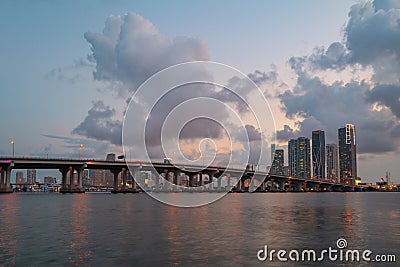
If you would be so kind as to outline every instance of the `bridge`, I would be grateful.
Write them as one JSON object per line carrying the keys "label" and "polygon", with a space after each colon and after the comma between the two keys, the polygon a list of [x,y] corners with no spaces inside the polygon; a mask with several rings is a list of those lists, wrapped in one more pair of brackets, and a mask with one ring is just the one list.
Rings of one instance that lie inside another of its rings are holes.
{"label": "bridge", "polygon": [[[276,191],[281,192],[290,191],[294,192],[311,191],[362,191],[361,187],[347,185],[325,180],[318,180],[276,175],[265,172],[257,172],[249,168],[243,169],[228,169],[216,166],[191,166],[175,164],[168,162],[151,162],[116,160],[111,161],[92,159],[43,158],[33,157],[0,157],[0,193],[9,193],[13,191],[11,185],[11,171],[17,169],[52,169],[59,170],[62,178],[61,193],[84,193],[85,191],[82,185],[83,173],[84,169],[92,169],[109,170],[113,175],[113,192],[137,192],[141,189],[156,191],[185,191],[194,192],[199,191],[220,192],[224,191],[239,192],[253,191],[260,192]],[[155,177],[155,186],[148,188],[145,179],[141,178],[140,172],[153,172]],[[127,173],[129,168],[135,180],[131,189],[127,187]],[[222,178],[227,179],[227,186],[222,188]],[[263,181],[254,186],[253,180]],[[165,181],[160,183],[160,177],[164,177]],[[118,182],[120,175],[122,184]],[[216,188],[214,184],[215,178],[217,183]],[[230,184],[231,180],[236,182]],[[76,180],[73,173],[76,173]],[[253,186],[257,187],[249,190]]]}

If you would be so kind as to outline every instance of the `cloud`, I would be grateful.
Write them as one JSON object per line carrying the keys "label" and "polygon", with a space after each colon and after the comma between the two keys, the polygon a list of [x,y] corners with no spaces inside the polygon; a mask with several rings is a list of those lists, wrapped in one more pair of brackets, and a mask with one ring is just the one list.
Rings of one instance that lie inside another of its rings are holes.
{"label": "cloud", "polygon": [[84,37],[91,46],[92,54],[88,57],[92,58],[96,66],[93,76],[95,80],[121,83],[127,86],[130,91],[134,90],[143,82],[152,75],[165,68],[172,65],[184,62],[196,60],[208,60],[209,56],[207,46],[200,40],[196,38],[182,36],[173,38],[169,38],[161,34],[150,21],[135,13],[128,13],[121,16],[111,16],[107,19],[102,33],[85,32]]}
{"label": "cloud", "polygon": [[307,69],[312,70],[320,70],[333,69],[339,71],[343,70],[349,66],[353,67],[359,65],[365,68],[369,66],[373,68],[374,74],[372,78],[375,83],[382,83],[391,84],[400,82],[400,40],[400,8],[399,1],[382,0],[372,2],[371,1],[358,3],[352,6],[349,12],[349,19],[344,28],[344,40],[341,42],[335,42],[329,45],[327,49],[323,47],[317,47],[311,55],[300,57],[293,57],[290,61],[292,68],[298,73]]}
{"label": "cloud", "polygon": [[399,140],[392,138],[398,122],[388,109],[374,109],[373,103],[377,97],[379,101],[384,101],[385,98],[379,93],[373,94],[374,90],[370,91],[370,85],[360,82],[355,82],[344,84],[338,82],[331,85],[325,84],[317,77],[312,78],[305,75],[299,75],[296,87],[292,90],[288,90],[278,96],[280,100],[287,117],[296,121],[297,130],[292,129],[288,126],[277,132],[277,138],[282,141],[286,141],[290,138],[301,136],[311,137],[311,130],[321,129],[326,131],[327,137],[327,141],[337,143],[337,129],[347,123],[352,123],[356,125],[358,138],[358,152],[363,153],[381,153],[397,150]]}
{"label": "cloud", "polygon": [[[111,90],[124,100],[121,104],[126,105],[132,92],[143,82],[157,72],[172,65],[184,62],[198,60],[208,60],[208,48],[202,41],[196,38],[182,36],[170,38],[160,33],[150,21],[133,12],[118,16],[111,16],[106,20],[102,33],[85,32],[84,37],[91,47],[91,53],[86,60],[82,59],[76,62],[76,66],[94,66],[93,79],[104,83],[107,90]],[[96,101],[86,117],[71,133],[98,140],[107,141],[117,145],[121,145],[122,119],[123,114],[115,114],[115,109],[106,105],[101,101]],[[150,127],[149,131],[155,137],[159,136],[159,128],[168,113],[180,102],[191,97],[199,95],[201,93],[187,93],[183,90],[184,94],[177,94],[173,92],[165,97],[157,106],[149,123]],[[155,146],[160,142],[153,142]]]}
{"label": "cloud", "polygon": [[375,0],[373,3],[374,6],[376,10],[382,9],[383,10],[387,11],[394,8],[399,9],[400,9],[400,2],[397,0]]}
{"label": "cloud", "polygon": [[[349,19],[344,28],[344,39],[340,42],[334,42],[326,49],[322,47],[316,47],[311,55],[292,57],[288,62],[297,75],[297,83],[292,90],[287,90],[277,96],[282,104],[282,109],[287,117],[295,121],[296,129],[285,126],[283,130],[277,131],[277,138],[281,140],[302,135],[310,137],[312,130],[321,129],[326,131],[328,142],[337,142],[337,129],[347,123],[354,123],[357,129],[358,153],[384,153],[397,150],[400,143],[399,133],[400,103],[400,23],[400,6],[398,1],[359,2],[352,6],[349,12]],[[336,70],[343,76],[351,76],[352,71],[360,67],[365,68],[372,67],[372,76],[353,77],[347,84],[340,80],[330,83],[324,81],[325,71]]]}
{"label": "cloud", "polygon": [[102,101],[93,102],[93,106],[88,112],[88,114],[84,120],[74,129],[73,128],[72,134],[75,134],[98,140],[109,141],[113,144],[117,145],[121,145],[122,141],[122,122],[118,120],[112,119],[115,115],[115,109],[105,105]]}
{"label": "cloud", "polygon": [[372,90],[367,92],[367,100],[371,102],[372,103],[377,103],[385,106],[389,108],[394,115],[399,119],[400,119],[400,85],[378,85]]}

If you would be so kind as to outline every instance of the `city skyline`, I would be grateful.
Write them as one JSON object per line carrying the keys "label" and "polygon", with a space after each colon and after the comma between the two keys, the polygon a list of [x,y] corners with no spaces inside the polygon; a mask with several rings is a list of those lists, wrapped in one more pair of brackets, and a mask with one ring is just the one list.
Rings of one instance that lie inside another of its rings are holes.
{"label": "city skyline", "polygon": [[[320,129],[325,131],[325,144],[336,143],[336,130],[348,122],[357,126],[358,175],[373,183],[389,170],[396,181],[400,179],[399,159],[400,139],[398,73],[399,63],[396,19],[399,15],[399,5],[393,1],[342,1],[330,3],[291,1],[284,3],[278,1],[256,2],[251,7],[243,2],[196,3],[189,5],[178,2],[158,3],[162,7],[173,7],[168,15],[149,3],[111,2],[72,1],[59,3],[22,1],[5,1],[0,12],[3,21],[0,25],[6,41],[1,44],[3,66],[0,76],[2,92],[8,97],[1,107],[3,129],[0,147],[0,155],[30,156],[101,157],[111,152],[121,155],[120,132],[126,103],[135,87],[163,67],[190,60],[211,60],[231,65],[245,73],[258,85],[267,97],[275,119],[277,144],[281,148],[289,140],[297,136],[310,136],[311,130]],[[123,47],[135,47],[121,57],[117,50]],[[261,134],[253,124],[246,128],[255,136]],[[137,32],[149,37],[150,43],[137,39]],[[15,14],[20,14],[18,23],[7,23],[15,20]],[[377,34],[381,34],[378,43],[372,42]],[[40,177],[52,174],[40,170]],[[234,14],[240,14],[243,20],[238,20]],[[105,59],[115,59],[116,65]],[[207,21],[201,14],[207,12]],[[234,147],[237,153],[242,148]]]}

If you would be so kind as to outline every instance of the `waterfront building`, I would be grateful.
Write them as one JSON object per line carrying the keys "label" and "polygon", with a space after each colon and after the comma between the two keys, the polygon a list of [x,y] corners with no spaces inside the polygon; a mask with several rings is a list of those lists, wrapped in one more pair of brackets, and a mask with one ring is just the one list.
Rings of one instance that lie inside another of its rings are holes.
{"label": "waterfront building", "polygon": [[338,159],[338,149],[336,144],[327,144],[326,147],[326,157],[327,175],[327,179],[334,182],[339,182]]}
{"label": "waterfront building", "polygon": [[17,171],[16,174],[16,183],[18,184],[22,184],[24,183],[23,172],[21,171]]}
{"label": "waterfront building", "polygon": [[302,178],[310,178],[311,174],[310,148],[310,140],[305,137],[300,137],[296,139],[292,139],[288,142],[289,164],[289,175],[292,176]]}
{"label": "waterfront building", "polygon": [[45,176],[44,179],[44,184],[49,185],[57,184],[56,183],[56,179],[54,177],[50,176]]}
{"label": "waterfront building", "polygon": [[313,175],[313,179],[321,180],[326,178],[325,173],[325,132],[321,130],[315,130],[317,131],[312,131],[312,153]]}
{"label": "waterfront building", "polygon": [[271,167],[272,165],[274,160],[274,156],[276,147],[276,144],[271,144]]}
{"label": "waterfront building", "polygon": [[282,149],[275,149],[274,157],[273,158],[273,162],[271,168],[271,174],[280,175],[284,176],[284,150]]}
{"label": "waterfront building", "polygon": [[91,183],[90,185],[98,186],[102,186],[104,185],[103,174],[103,170],[95,169],[90,169],[89,171],[89,175]]}
{"label": "waterfront building", "polygon": [[341,183],[349,184],[351,185],[355,185],[355,181],[357,177],[357,167],[356,144],[356,130],[354,124],[346,124],[346,126],[338,129],[339,149],[339,159],[340,175],[340,179]]}
{"label": "waterfront building", "polygon": [[30,184],[35,184],[36,182],[36,170],[34,169],[28,169],[27,172],[27,183]]}

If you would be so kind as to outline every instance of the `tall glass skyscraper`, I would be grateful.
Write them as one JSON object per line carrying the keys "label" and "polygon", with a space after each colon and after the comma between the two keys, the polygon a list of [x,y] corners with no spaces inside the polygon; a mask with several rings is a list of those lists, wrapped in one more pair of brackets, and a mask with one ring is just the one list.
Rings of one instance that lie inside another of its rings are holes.
{"label": "tall glass skyscraper", "polygon": [[283,177],[284,173],[284,150],[282,149],[275,149],[275,151],[273,161],[271,168],[271,174],[282,175]]}
{"label": "tall glass skyscraper", "polygon": [[355,185],[355,180],[357,177],[357,168],[356,145],[356,130],[354,124],[346,124],[346,126],[338,129],[339,147],[339,155],[340,175],[340,179],[341,183],[349,184],[351,185]]}
{"label": "tall glass skyscraper", "polygon": [[318,131],[312,131],[312,151],[313,173],[313,178],[318,180],[326,178],[325,173],[325,132],[321,130],[316,130]]}
{"label": "tall glass skyscraper", "polygon": [[326,155],[327,175],[327,179],[334,182],[339,182],[338,160],[338,149],[336,144],[327,144],[326,147]]}
{"label": "tall glass skyscraper", "polygon": [[292,139],[288,142],[289,160],[289,175],[302,178],[310,178],[311,174],[310,150],[310,140],[305,137],[300,137],[296,139]]}

